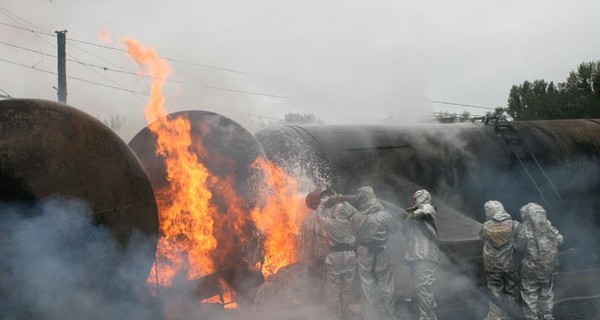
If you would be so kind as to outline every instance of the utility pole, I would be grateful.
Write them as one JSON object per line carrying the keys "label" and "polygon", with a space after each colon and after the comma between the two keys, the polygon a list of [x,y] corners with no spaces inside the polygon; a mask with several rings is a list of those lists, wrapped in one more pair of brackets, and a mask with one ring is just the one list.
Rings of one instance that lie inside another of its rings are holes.
{"label": "utility pole", "polygon": [[54,31],[57,35],[58,63],[58,87],[57,91],[58,101],[62,103],[67,103],[67,92],[66,69],[66,36],[67,30],[62,31]]}

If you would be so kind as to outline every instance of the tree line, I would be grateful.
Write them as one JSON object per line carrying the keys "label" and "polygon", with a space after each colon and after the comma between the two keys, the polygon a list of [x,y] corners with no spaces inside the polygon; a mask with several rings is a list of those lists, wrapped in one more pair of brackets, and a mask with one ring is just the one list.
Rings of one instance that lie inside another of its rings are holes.
{"label": "tree line", "polygon": [[[503,116],[507,114],[515,120],[536,120],[559,119],[600,118],[600,61],[582,62],[576,70],[572,70],[564,82],[556,83],[542,79],[532,81],[525,81],[521,84],[512,86],[509,93],[508,104],[506,108],[497,108],[492,112],[488,112],[485,116]],[[311,124],[324,124],[325,122],[311,113],[286,113],[283,119],[262,124],[263,126],[283,123],[300,125]],[[438,112],[433,114],[434,118],[443,123],[451,123],[472,121],[473,117],[466,111],[461,114],[445,112]],[[120,129],[126,120],[117,114],[103,120],[105,124],[115,130]],[[393,122],[393,117],[390,115],[381,122]]]}
{"label": "tree line", "polygon": [[570,119],[581,118],[600,118],[600,61],[582,62],[576,70],[572,70],[564,82],[556,83],[540,79],[531,82],[526,80],[521,84],[512,86],[508,99],[508,105],[505,111],[516,120]]}

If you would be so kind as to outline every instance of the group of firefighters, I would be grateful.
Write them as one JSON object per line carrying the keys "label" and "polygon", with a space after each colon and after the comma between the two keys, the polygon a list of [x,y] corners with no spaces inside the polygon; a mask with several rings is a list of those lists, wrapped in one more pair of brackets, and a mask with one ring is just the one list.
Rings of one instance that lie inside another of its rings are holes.
{"label": "group of firefighters", "polygon": [[[313,219],[315,224],[305,223],[303,229],[307,229],[306,225],[313,225],[309,232],[303,230],[303,242],[314,247],[324,238],[327,243],[328,249],[308,248],[321,256],[325,269],[325,291],[332,314],[341,319],[348,319],[356,312],[350,312],[352,289],[356,271],[360,280],[364,303],[360,313],[364,319],[395,319],[394,265],[391,253],[392,247],[388,246],[388,238],[401,227],[405,237],[406,249],[404,257],[410,267],[413,286],[414,299],[418,308],[418,320],[436,319],[433,288],[436,278],[436,270],[441,251],[435,223],[436,212],[429,191],[417,190],[413,196],[413,205],[398,216],[390,213],[377,198],[372,187],[366,186],[359,189],[358,194],[350,199],[332,192],[321,192],[315,211],[306,219]],[[563,240],[555,227],[548,221],[544,207],[531,202],[520,209],[522,223],[513,220],[499,201],[487,201],[484,206],[487,221],[483,224],[480,234],[483,244],[483,259],[490,299],[489,310],[485,320],[511,319],[516,309],[526,319],[552,319],[553,295],[553,278],[558,266],[557,249]]]}

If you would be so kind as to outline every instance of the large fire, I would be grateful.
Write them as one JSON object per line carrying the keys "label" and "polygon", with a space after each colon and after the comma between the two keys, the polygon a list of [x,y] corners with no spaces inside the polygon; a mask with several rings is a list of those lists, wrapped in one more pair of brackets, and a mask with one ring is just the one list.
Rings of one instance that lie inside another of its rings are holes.
{"label": "large fire", "polygon": [[267,187],[264,191],[265,205],[261,208],[255,208],[252,213],[252,217],[259,229],[267,235],[265,242],[265,259],[262,269],[263,275],[268,276],[274,274],[281,268],[297,260],[297,242],[292,237],[299,234],[301,222],[307,212],[306,206],[303,202],[304,198],[298,196],[297,191],[299,187],[297,180],[287,174],[280,168],[264,159],[260,158],[254,162],[253,166],[264,173]]}
{"label": "large fire", "polygon": [[[251,166],[262,179],[255,191],[258,200],[250,206],[236,191],[234,177],[211,172],[205,164],[210,155],[203,148],[201,138],[191,133],[191,125],[187,117],[168,117],[165,108],[162,87],[171,70],[165,60],[159,58],[153,49],[147,48],[130,39],[125,39],[129,55],[139,65],[141,72],[153,78],[150,98],[144,112],[150,129],[157,139],[157,155],[164,158],[167,175],[167,186],[155,192],[158,206],[161,236],[157,251],[157,262],[150,273],[148,281],[163,286],[171,286],[175,278],[189,280],[201,277],[223,268],[233,267],[242,262],[247,262],[250,268],[260,268],[263,275],[268,276],[277,272],[280,268],[297,260],[297,237],[301,220],[308,213],[299,196],[299,187],[295,178],[287,174],[280,168],[260,157]],[[259,243],[262,261],[256,262],[244,258],[246,247],[253,243]],[[227,166],[227,159],[223,159],[223,166]],[[224,299],[231,300],[232,296]],[[225,204],[222,199],[227,199]]]}
{"label": "large fire", "polygon": [[[169,285],[173,277],[179,272],[185,272],[188,278],[198,277],[213,271],[214,267],[209,254],[217,245],[212,233],[213,221],[209,212],[209,203],[212,195],[206,184],[209,172],[190,149],[192,143],[189,120],[183,118],[169,119],[164,108],[164,97],[162,93],[162,87],[171,70],[165,60],[159,58],[153,50],[145,48],[133,40],[125,39],[129,54],[143,70],[153,78],[149,102],[144,110],[150,129],[157,137],[157,153],[165,158],[168,186],[156,193],[158,205],[161,236],[157,250],[157,257],[160,262],[159,276],[150,274],[154,279],[158,278],[162,285]],[[156,264],[151,273],[157,273]]]}

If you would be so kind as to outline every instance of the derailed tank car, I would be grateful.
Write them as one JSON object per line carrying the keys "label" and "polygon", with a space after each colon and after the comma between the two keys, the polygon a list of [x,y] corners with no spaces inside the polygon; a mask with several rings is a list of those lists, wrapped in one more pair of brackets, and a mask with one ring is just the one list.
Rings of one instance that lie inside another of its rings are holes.
{"label": "derailed tank car", "polygon": [[[431,192],[438,207],[438,227],[441,238],[456,256],[475,269],[479,283],[484,284],[481,272],[481,243],[478,236],[479,226],[475,221],[484,222],[483,204],[490,199],[500,200],[514,219],[520,219],[519,208],[529,202],[538,202],[548,210],[549,218],[566,238],[560,254],[561,265],[557,285],[585,279],[590,272],[597,275],[600,259],[597,247],[600,242],[600,217],[597,213],[600,203],[600,120],[517,121],[513,124],[496,120],[488,123],[387,125],[383,126],[345,125],[288,125],[271,127],[258,132],[256,136],[269,159],[284,167],[301,169],[323,188],[330,187],[347,194],[355,193],[360,186],[372,185],[381,199],[408,208],[411,195],[417,190],[423,188]],[[558,289],[558,298],[576,295],[595,295],[593,286],[586,286],[585,293]]]}
{"label": "derailed tank car", "polygon": [[[66,105],[43,100],[23,99],[0,100],[0,216],[0,318],[60,318],[68,310],[71,317],[92,318],[91,313],[110,306],[116,318],[126,318],[129,313],[116,307],[122,304],[139,305],[146,297],[146,279],[152,265],[158,237],[158,214],[151,185],[136,157],[122,140],[104,124],[91,116]],[[53,207],[48,210],[44,207],[49,201]]]}

